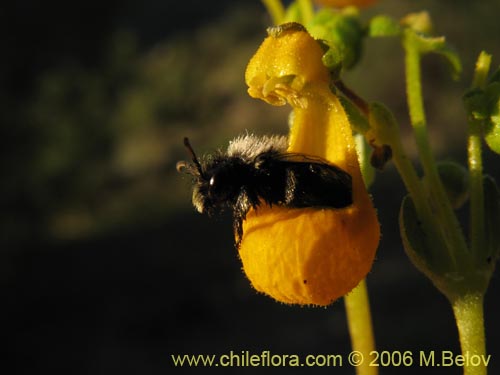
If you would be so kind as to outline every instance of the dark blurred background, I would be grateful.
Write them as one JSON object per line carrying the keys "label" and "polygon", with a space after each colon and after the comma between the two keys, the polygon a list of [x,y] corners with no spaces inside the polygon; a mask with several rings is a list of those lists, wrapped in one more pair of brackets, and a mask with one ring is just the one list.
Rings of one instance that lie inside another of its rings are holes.
{"label": "dark blurred background", "polygon": [[[175,172],[176,161],[187,157],[181,138],[189,135],[197,152],[204,153],[226,144],[228,140],[246,130],[257,133],[286,133],[287,108],[274,108],[248,97],[243,79],[246,64],[260,43],[270,22],[259,0],[205,2],[189,0],[106,1],[67,2],[27,0],[0,4],[1,45],[0,76],[1,209],[0,214],[0,287],[2,298],[2,336],[9,349],[0,365],[13,374],[132,374],[213,373],[216,369],[173,368],[170,354],[222,354],[244,350],[291,354],[349,353],[350,346],[342,300],[327,308],[288,307],[255,292],[243,274],[232,240],[230,217],[211,220],[194,212],[190,202],[190,182]],[[403,251],[398,232],[397,214],[405,190],[391,165],[376,180],[371,190],[379,213],[383,235],[375,264],[368,278],[378,350],[460,351],[451,309],[443,296],[411,265]],[[365,17],[384,12],[396,17],[427,8],[432,14],[437,34],[445,34],[464,60],[463,79],[453,83],[440,57],[430,56],[424,59],[424,88],[433,146],[438,158],[465,161],[465,118],[460,96],[470,84],[475,59],[482,48],[493,54],[495,67],[500,60],[499,1],[439,1],[385,0],[366,11]],[[384,102],[394,110],[405,130],[405,143],[411,155],[416,151],[408,131],[401,50],[396,39],[369,40],[361,63],[344,80],[365,98]],[[485,315],[492,374],[500,372],[499,280],[496,272],[485,302]],[[461,374],[460,368],[383,368],[380,374]],[[487,171],[500,180],[499,158],[485,151]],[[333,369],[313,368],[308,373],[355,373],[351,367]],[[238,372],[296,373],[291,368],[249,369]]]}

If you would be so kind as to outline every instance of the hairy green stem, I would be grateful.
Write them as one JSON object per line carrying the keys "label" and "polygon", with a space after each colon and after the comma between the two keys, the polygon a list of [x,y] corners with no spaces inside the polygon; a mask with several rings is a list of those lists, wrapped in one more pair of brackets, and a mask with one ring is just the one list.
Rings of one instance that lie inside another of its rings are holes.
{"label": "hairy green stem", "polygon": [[470,293],[459,297],[452,302],[452,306],[458,329],[462,353],[468,360],[464,362],[464,375],[487,375],[487,366],[491,357],[486,355],[483,310],[483,293]]}
{"label": "hairy green stem", "polygon": [[378,368],[374,366],[370,366],[371,358],[370,353],[375,350],[375,342],[373,332],[370,309],[369,299],[365,280],[362,280],[355,289],[345,296],[344,300],[351,340],[352,351],[360,352],[362,356],[358,357],[362,361],[361,365],[356,367],[356,375],[378,375]]}

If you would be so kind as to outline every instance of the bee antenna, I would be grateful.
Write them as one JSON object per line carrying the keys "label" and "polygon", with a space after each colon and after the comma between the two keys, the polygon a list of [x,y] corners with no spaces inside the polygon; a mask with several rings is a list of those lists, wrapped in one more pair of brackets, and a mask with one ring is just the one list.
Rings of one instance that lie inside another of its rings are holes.
{"label": "bee antenna", "polygon": [[188,151],[191,156],[192,160],[196,167],[196,168],[201,176],[203,177],[203,171],[198,159],[189,141],[188,137],[184,137],[183,142]]}

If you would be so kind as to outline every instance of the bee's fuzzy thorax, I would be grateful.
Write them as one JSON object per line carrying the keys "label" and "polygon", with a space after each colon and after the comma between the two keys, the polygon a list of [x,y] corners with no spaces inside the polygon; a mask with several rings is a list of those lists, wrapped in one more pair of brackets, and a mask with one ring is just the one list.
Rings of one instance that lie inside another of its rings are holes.
{"label": "bee's fuzzy thorax", "polygon": [[249,160],[253,160],[257,156],[266,152],[272,151],[279,152],[285,152],[288,147],[288,138],[285,136],[276,135],[268,136],[258,136],[251,134],[246,134],[238,137],[231,141],[227,149],[227,156],[232,157],[240,157]]}

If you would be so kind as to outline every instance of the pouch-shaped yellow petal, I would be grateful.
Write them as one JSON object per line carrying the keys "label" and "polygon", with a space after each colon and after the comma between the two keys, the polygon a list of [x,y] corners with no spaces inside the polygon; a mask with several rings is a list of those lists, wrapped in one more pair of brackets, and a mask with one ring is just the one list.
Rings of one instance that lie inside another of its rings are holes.
{"label": "pouch-shaped yellow petal", "polygon": [[[315,40],[303,31],[291,31],[286,34],[287,44],[279,41],[282,36],[269,36],[251,61],[247,70],[247,82],[257,97],[266,100],[270,93],[284,102],[290,103],[294,110],[291,126],[289,152],[318,156],[339,167],[351,175],[353,204],[341,209],[315,207],[307,208],[293,208],[274,205],[270,207],[263,204],[256,210],[250,210],[243,224],[243,236],[238,250],[244,270],[254,287],[281,302],[302,304],[327,305],[350,291],[364,278],[371,268],[380,237],[380,229],[375,210],[362,180],[354,140],[348,118],[338,99],[329,89],[326,69],[321,63],[321,53],[316,53],[313,60],[303,65],[303,51],[314,51],[314,45],[320,48]],[[281,81],[281,87],[262,95],[263,89],[270,80]],[[288,78],[292,72],[295,77],[302,77],[300,86],[286,83],[282,73]],[[279,66],[281,48],[285,48],[284,68]],[[267,60],[259,55],[264,50]],[[290,98],[290,91],[295,95]],[[301,34],[291,38],[296,33]]]}

